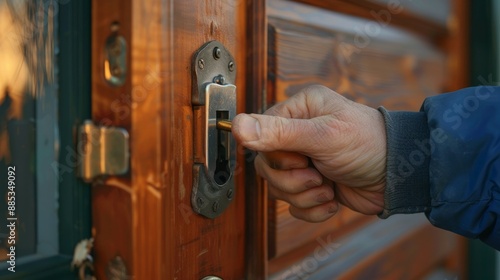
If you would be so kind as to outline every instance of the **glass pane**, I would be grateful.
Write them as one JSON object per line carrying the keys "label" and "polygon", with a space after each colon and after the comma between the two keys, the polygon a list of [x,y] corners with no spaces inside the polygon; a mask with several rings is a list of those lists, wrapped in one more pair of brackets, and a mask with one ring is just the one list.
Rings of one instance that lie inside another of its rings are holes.
{"label": "glass pane", "polygon": [[57,172],[51,168],[51,163],[57,160],[58,143],[57,126],[57,88],[55,66],[56,40],[55,27],[57,11],[56,1],[0,0],[0,185],[0,261],[9,260],[13,245],[16,262],[42,256],[52,255],[58,253],[57,194]]}

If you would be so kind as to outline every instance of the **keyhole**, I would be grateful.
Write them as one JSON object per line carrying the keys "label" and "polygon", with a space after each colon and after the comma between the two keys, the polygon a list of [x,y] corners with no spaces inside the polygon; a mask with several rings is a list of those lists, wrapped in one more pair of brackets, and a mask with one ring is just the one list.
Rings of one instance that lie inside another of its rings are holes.
{"label": "keyhole", "polygon": [[[230,177],[229,158],[229,153],[230,149],[229,144],[229,132],[217,129],[217,150],[216,167],[214,173],[214,178],[215,182],[219,185],[224,185],[228,181]],[[229,111],[218,110],[216,113],[216,121],[229,119]]]}

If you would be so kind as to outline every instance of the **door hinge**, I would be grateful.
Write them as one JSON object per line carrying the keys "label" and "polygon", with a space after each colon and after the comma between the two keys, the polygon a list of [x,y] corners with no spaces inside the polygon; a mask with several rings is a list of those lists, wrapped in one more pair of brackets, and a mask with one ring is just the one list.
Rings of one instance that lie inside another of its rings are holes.
{"label": "door hinge", "polygon": [[129,135],[126,129],[117,127],[97,126],[88,120],[78,127],[77,141],[77,145],[80,157],[77,175],[87,182],[92,182],[96,177],[110,175],[122,175],[128,172],[129,168]]}

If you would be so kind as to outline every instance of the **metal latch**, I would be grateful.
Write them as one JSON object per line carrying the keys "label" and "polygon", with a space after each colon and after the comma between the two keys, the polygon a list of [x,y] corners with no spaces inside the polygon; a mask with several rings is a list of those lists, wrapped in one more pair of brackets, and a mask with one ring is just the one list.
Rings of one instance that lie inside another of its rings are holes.
{"label": "metal latch", "polygon": [[234,118],[236,111],[236,88],[235,84],[236,66],[233,57],[225,47],[218,41],[212,41],[203,45],[195,54],[193,60],[193,90],[192,99],[194,115],[194,152],[193,183],[191,201],[194,211],[204,216],[212,219],[218,216],[228,207],[234,196],[234,167],[236,163],[236,143],[229,131],[217,128],[217,123]]}
{"label": "metal latch", "polygon": [[127,173],[129,169],[129,134],[124,128],[97,126],[90,121],[86,121],[78,128],[78,145],[81,150],[81,158],[79,161],[78,174],[85,182],[91,182],[95,177],[106,175],[121,175]]}

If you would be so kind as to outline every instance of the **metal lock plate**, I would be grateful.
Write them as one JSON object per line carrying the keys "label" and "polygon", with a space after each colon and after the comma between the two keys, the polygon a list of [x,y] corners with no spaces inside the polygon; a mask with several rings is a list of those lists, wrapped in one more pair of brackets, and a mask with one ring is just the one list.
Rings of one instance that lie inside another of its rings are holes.
{"label": "metal lock plate", "polygon": [[236,68],[233,57],[221,43],[216,41],[211,41],[200,48],[193,57],[193,90],[192,101],[195,114],[195,143],[203,143],[196,156],[193,168],[193,186],[191,200],[194,211],[208,218],[214,218],[218,216],[228,207],[234,196],[234,172],[236,148],[235,140],[229,132],[217,129],[216,125],[218,121],[232,119],[236,113],[236,91],[235,80]]}

